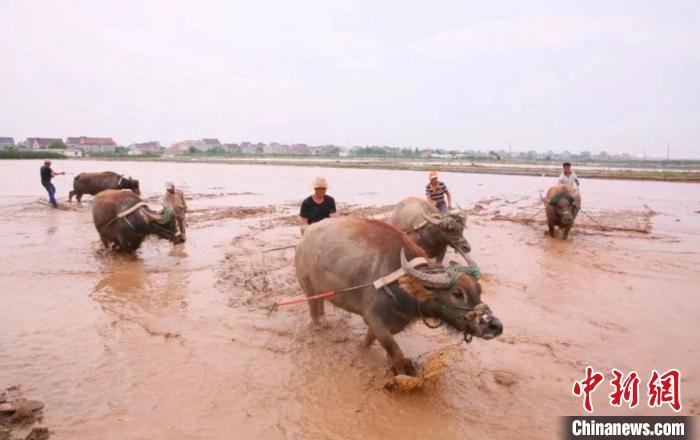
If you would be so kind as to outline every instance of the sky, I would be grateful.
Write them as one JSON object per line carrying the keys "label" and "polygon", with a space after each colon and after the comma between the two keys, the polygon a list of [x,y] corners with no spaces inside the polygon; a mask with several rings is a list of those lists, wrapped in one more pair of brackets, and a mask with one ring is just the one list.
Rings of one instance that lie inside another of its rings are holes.
{"label": "sky", "polygon": [[224,142],[269,142],[463,149],[566,150],[665,156],[669,144],[672,158],[700,158],[700,1],[648,1],[525,1],[300,0],[292,1],[147,1],[0,0],[0,136],[29,137],[99,136],[115,138],[120,145],[159,139],[165,146],[179,140],[215,137]]}

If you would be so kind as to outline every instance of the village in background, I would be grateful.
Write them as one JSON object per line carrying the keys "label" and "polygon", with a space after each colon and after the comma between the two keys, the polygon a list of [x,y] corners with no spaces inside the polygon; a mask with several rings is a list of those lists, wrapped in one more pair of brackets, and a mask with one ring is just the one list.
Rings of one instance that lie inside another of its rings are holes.
{"label": "village in background", "polygon": [[[276,156],[283,157],[335,157],[339,158],[356,157],[419,159],[511,161],[554,161],[569,160],[583,162],[606,162],[610,163],[641,162],[668,162],[670,157],[640,157],[625,153],[617,154],[610,154],[605,151],[594,152],[590,151],[571,152],[564,149],[558,152],[550,151],[540,152],[532,150],[513,151],[510,146],[498,149],[474,150],[449,150],[437,148],[403,148],[373,145],[348,147],[333,145],[312,146],[302,143],[293,144],[252,142],[224,143],[215,138],[208,138],[176,142],[166,147],[158,141],[151,141],[123,146],[110,137],[81,137],[54,138],[30,137],[23,141],[17,141],[12,137],[0,137],[0,159],[31,158],[79,158],[83,157],[106,158],[167,158],[204,156],[209,157],[223,156],[244,157]],[[696,162],[698,161],[674,158],[673,162]]]}

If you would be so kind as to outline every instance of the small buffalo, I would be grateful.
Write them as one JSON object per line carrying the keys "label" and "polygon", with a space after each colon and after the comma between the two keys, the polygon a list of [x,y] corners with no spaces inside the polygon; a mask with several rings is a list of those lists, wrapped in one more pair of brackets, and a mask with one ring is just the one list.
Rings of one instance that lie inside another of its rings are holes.
{"label": "small buffalo", "polygon": [[125,190],[107,190],[101,192],[95,197],[92,210],[94,224],[105,247],[112,244],[121,250],[127,252],[134,252],[148,235],[154,234],[161,238],[166,239],[176,244],[184,241],[176,225],[176,220],[172,211],[166,208],[160,213],[150,210],[140,197],[131,191]]}
{"label": "small buffalo", "polygon": [[140,195],[139,181],[136,179],[128,178],[111,171],[87,173],[81,173],[76,176],[73,181],[73,190],[69,192],[69,203],[72,199],[75,194],[77,202],[81,203],[82,194],[89,194],[94,196],[103,191],[110,189],[118,190],[119,189],[127,189],[133,191],[135,194]]}
{"label": "small buffalo", "polygon": [[435,258],[438,263],[443,261],[448,246],[453,248],[469,262],[467,254],[472,250],[463,235],[466,222],[464,214],[460,210],[450,212],[442,216],[437,208],[426,200],[413,197],[409,197],[399,202],[392,212],[390,223],[408,234],[419,246],[425,250],[430,258]]}
{"label": "small buffalo", "polygon": [[554,238],[555,226],[561,229],[563,233],[563,239],[566,240],[573,225],[581,206],[581,199],[579,191],[575,187],[561,184],[552,187],[548,189],[546,196],[541,198],[545,205],[545,211],[547,219],[549,235]]}

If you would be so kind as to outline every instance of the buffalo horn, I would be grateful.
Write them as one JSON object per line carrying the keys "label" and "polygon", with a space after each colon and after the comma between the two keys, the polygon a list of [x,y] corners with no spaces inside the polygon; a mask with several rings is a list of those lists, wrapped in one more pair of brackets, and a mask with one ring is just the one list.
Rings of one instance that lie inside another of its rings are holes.
{"label": "buffalo horn", "polygon": [[430,223],[436,225],[440,225],[441,223],[441,219],[437,219],[431,215],[429,215],[424,212],[422,212],[423,217]]}
{"label": "buffalo horn", "polygon": [[426,273],[410,266],[407,261],[404,248],[402,247],[400,256],[402,268],[406,274],[426,287],[433,288],[442,288],[449,284],[451,280],[450,275],[445,272],[439,273]]}

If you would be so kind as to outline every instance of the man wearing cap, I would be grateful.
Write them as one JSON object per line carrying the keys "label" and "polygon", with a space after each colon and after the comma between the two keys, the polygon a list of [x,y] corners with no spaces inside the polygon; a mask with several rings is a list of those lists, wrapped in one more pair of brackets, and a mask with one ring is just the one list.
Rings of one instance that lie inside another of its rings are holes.
{"label": "man wearing cap", "polygon": [[330,217],[337,212],[333,197],[326,195],[327,185],[326,179],[322,177],[317,177],[314,181],[313,185],[314,189],[314,194],[306,198],[301,204],[300,215],[302,223],[301,229],[302,235],[309,225]]}
{"label": "man wearing cap", "polygon": [[579,187],[579,181],[576,174],[571,171],[571,162],[563,162],[563,171],[560,175],[558,179],[558,183],[570,186]]}
{"label": "man wearing cap", "polygon": [[56,172],[51,169],[51,160],[45,160],[43,165],[40,169],[40,174],[42,186],[47,190],[49,197],[49,202],[54,208],[58,207],[55,197],[56,187],[51,183],[51,179],[55,176],[60,175],[64,175],[66,172]]}
{"label": "man wearing cap", "polygon": [[178,228],[183,240],[186,238],[186,223],[185,214],[187,210],[187,206],[183,192],[175,187],[172,182],[166,182],[166,191],[162,202],[164,206],[172,210],[175,216]]}
{"label": "man wearing cap", "polygon": [[[452,208],[451,199],[451,195],[445,184],[438,180],[437,172],[433,171],[429,171],[429,182],[426,186],[426,199],[431,203],[436,206],[441,214],[445,214]],[[445,195],[447,198],[447,203],[445,203]]]}

